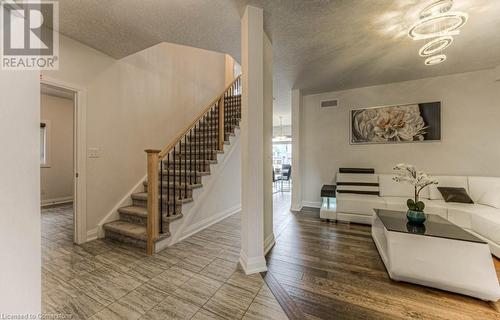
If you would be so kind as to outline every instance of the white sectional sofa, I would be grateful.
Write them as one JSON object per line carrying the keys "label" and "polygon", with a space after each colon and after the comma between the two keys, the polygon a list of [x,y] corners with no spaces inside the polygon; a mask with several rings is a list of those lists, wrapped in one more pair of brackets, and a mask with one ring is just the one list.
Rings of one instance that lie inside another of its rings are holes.
{"label": "white sectional sofa", "polygon": [[[429,187],[422,191],[420,195],[421,200],[426,204],[425,213],[438,215],[461,227],[480,238],[488,242],[491,252],[500,259],[500,177],[435,176],[439,179],[439,185]],[[348,174],[338,173],[336,181],[337,185],[337,220],[358,223],[371,224],[374,213],[374,208],[382,208],[403,211],[407,211],[406,200],[413,197],[413,188],[408,184],[394,182],[392,174]],[[445,202],[437,187],[463,187],[475,203],[472,204]]]}

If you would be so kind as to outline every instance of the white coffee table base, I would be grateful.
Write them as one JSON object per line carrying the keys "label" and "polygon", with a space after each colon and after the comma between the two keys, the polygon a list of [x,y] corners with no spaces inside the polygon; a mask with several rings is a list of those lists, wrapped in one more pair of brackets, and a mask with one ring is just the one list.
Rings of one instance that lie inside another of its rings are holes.
{"label": "white coffee table base", "polygon": [[403,233],[388,231],[375,213],[372,228],[372,236],[391,279],[399,281],[404,281],[458,293],[489,301],[498,301],[500,297],[500,287],[489,248],[487,244]]}

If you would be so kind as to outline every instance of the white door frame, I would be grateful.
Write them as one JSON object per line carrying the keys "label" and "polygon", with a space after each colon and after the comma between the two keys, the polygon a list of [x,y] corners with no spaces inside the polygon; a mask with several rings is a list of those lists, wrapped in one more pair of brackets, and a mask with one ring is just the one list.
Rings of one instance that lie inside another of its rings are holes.
{"label": "white door frame", "polygon": [[74,92],[74,177],[74,242],[79,244],[87,242],[87,231],[86,220],[87,216],[86,205],[86,88],[84,87],[41,75],[41,84],[45,84]]}

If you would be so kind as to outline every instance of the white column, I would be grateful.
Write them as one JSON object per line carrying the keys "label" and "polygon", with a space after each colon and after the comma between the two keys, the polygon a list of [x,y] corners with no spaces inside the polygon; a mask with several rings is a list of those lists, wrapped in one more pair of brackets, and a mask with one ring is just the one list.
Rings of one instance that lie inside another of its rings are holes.
{"label": "white column", "polygon": [[299,89],[293,89],[291,95],[292,93],[292,180],[293,186],[292,188],[291,211],[300,211],[302,208],[302,181],[301,158],[301,154],[300,121],[302,101],[302,95]]}
{"label": "white column", "polygon": [[264,192],[265,188],[264,165],[264,125],[263,121],[264,109],[264,76],[263,39],[264,35],[263,28],[263,10],[247,5],[242,20],[242,110],[241,133],[242,179],[242,195],[241,246],[240,263],[246,274],[267,271],[264,253]]}
{"label": "white column", "polygon": [[2,91],[0,101],[0,144],[2,148],[2,154],[0,170],[1,183],[0,190],[0,251],[1,255],[0,270],[0,313],[8,314],[13,313],[39,313],[41,309],[41,244],[40,181],[40,94],[39,73],[35,71],[10,71],[0,70],[0,87]]}

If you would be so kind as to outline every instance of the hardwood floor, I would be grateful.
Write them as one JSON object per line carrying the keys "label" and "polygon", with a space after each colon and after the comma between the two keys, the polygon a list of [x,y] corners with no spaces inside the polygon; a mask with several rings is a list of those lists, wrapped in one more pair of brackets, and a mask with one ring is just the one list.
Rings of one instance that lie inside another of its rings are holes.
{"label": "hardwood floor", "polygon": [[[285,291],[296,306],[284,307],[284,311],[298,307],[308,319],[500,319],[500,302],[490,303],[465,296],[407,283],[392,281],[388,275],[371,237],[370,226],[322,222],[319,218],[319,211],[315,209],[304,209],[301,213],[291,214],[291,219],[278,238],[275,246],[268,256],[268,271]],[[500,279],[500,261],[495,258],[495,264]]]}

